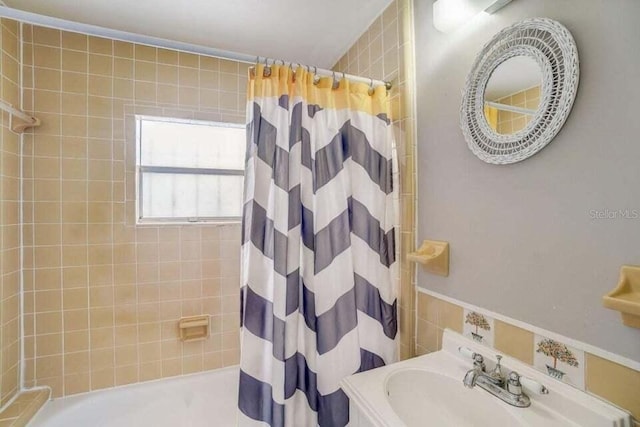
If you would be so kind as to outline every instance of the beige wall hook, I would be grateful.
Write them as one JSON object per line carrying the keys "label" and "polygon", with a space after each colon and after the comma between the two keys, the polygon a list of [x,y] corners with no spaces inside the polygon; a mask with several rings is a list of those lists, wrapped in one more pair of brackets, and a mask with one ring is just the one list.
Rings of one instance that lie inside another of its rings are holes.
{"label": "beige wall hook", "polygon": [[37,127],[41,125],[40,119],[33,117],[31,121],[28,122],[16,117],[17,118],[12,118],[11,128],[13,132],[19,133],[23,133],[28,129],[33,127]]}
{"label": "beige wall hook", "polygon": [[445,277],[449,275],[449,243],[445,241],[424,240],[421,246],[414,252],[407,254],[407,259],[414,262],[420,263],[426,271]]}

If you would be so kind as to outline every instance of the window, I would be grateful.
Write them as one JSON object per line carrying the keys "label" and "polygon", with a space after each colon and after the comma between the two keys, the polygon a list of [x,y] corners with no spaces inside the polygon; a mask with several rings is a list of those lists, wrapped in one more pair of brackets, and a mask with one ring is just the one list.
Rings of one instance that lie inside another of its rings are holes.
{"label": "window", "polygon": [[137,158],[138,222],[164,222],[237,221],[241,218],[246,132],[244,126],[224,123],[136,116]]}

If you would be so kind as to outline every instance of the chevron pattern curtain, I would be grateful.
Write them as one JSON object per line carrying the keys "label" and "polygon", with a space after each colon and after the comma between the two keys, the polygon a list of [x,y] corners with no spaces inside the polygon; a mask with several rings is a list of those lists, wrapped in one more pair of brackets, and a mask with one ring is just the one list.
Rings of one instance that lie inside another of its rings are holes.
{"label": "chevron pattern curtain", "polygon": [[397,196],[394,190],[396,163],[386,90],[380,86],[370,95],[368,85],[343,81],[335,88],[332,78],[323,78],[314,84],[314,75],[301,68],[271,66],[266,74],[263,66],[258,66],[249,79],[247,112],[248,116],[242,252],[242,336],[239,405],[239,426],[342,427],[349,423],[349,401],[340,388],[341,378],[396,361],[397,307],[395,293]]}

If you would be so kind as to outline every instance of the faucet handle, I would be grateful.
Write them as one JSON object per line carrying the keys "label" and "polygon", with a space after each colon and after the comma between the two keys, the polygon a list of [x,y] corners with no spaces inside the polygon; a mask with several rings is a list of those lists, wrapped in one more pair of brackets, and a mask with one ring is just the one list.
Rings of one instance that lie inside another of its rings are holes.
{"label": "faucet handle", "polygon": [[516,396],[522,396],[522,385],[520,381],[521,376],[515,371],[511,371],[509,375],[507,381],[507,391]]}
{"label": "faucet handle", "polygon": [[529,391],[538,394],[549,394],[549,390],[543,385],[537,381],[530,378],[524,377],[513,370],[509,375],[507,383],[507,390],[511,393],[517,396],[521,396],[523,387]]}
{"label": "faucet handle", "polygon": [[460,346],[458,349],[459,353],[460,353],[465,357],[472,359],[474,358],[475,352],[469,348],[468,347]]}
{"label": "faucet handle", "polygon": [[537,381],[530,378],[520,376],[520,382],[523,388],[530,392],[538,394],[549,394],[549,390],[542,384]]}
{"label": "faucet handle", "polygon": [[478,353],[474,353],[473,356],[474,366],[479,368],[483,371],[481,372],[485,372],[486,368],[484,361],[484,357],[480,354]]}
{"label": "faucet handle", "polygon": [[458,348],[458,351],[464,356],[472,359],[474,363],[473,362],[474,366],[479,367],[481,368],[484,373],[485,369],[484,358],[480,353],[477,353],[467,347],[462,347],[462,346]]}

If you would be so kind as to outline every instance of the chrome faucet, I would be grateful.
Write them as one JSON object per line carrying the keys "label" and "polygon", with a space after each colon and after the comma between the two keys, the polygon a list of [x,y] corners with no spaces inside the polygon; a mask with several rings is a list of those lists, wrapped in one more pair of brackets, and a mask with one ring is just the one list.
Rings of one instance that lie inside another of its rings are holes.
{"label": "chrome faucet", "polygon": [[[515,371],[510,372],[507,379],[502,373],[501,362],[502,356],[496,355],[497,361],[495,368],[489,373],[486,372],[486,366],[484,362],[484,357],[480,354],[474,352],[470,354],[473,361],[473,368],[466,373],[463,380],[465,387],[472,388],[478,386],[494,396],[511,405],[522,408],[530,407],[531,403],[530,399],[522,390],[522,386],[521,379],[525,380]],[[548,394],[548,390],[542,385],[532,380],[527,379],[526,382],[533,385],[531,387],[541,394]],[[469,350],[460,348],[461,352],[469,353]]]}
{"label": "chrome faucet", "polygon": [[463,380],[464,385],[469,388],[473,388],[476,384],[479,378],[483,378],[487,381],[500,387],[504,386],[505,379],[502,374],[500,361],[503,356],[497,355],[497,363],[494,369],[491,373],[486,373],[486,367],[483,356],[477,353],[473,354],[474,365],[473,369],[469,370],[466,374]]}

